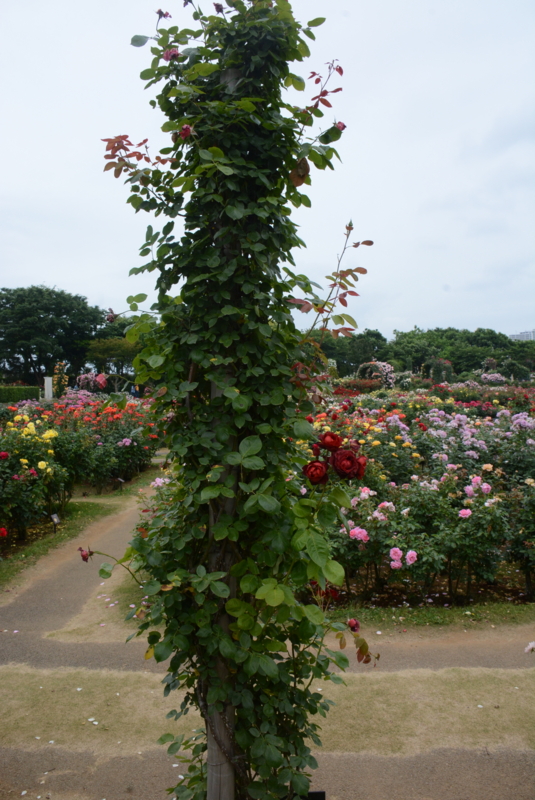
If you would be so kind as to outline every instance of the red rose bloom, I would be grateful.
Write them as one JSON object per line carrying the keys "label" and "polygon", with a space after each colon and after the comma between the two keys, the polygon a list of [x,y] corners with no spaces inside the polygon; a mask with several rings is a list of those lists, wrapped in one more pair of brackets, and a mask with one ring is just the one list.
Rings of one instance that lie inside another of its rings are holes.
{"label": "red rose bloom", "polygon": [[321,453],[321,449],[319,445],[317,444],[313,444],[312,447],[312,451],[314,456],[317,458],[319,457]]}
{"label": "red rose bloom", "polygon": [[340,477],[348,479],[355,478],[361,479],[364,476],[367,460],[364,456],[357,457],[353,450],[343,450],[338,450],[333,454],[329,460],[335,471]]}
{"label": "red rose bloom", "polygon": [[427,431],[427,427],[424,423],[420,422],[419,421],[418,426],[422,431]]}
{"label": "red rose bloom", "polygon": [[337,449],[341,447],[343,441],[342,437],[337,434],[330,432],[326,432],[320,436],[319,442],[320,446],[332,452],[336,451]]}
{"label": "red rose bloom", "polygon": [[353,633],[358,633],[360,629],[360,622],[353,618],[347,621],[347,623]]}
{"label": "red rose bloom", "polygon": [[1,460],[5,460],[9,458],[9,453],[5,451],[1,451],[0,454],[0,458]]}
{"label": "red rose bloom", "polygon": [[324,484],[328,481],[328,464],[325,462],[317,461],[313,461],[305,465],[302,470],[305,476],[313,485]]}
{"label": "red rose bloom", "polygon": [[5,527],[1,527],[0,530],[0,537],[7,537],[8,533],[7,529]]}

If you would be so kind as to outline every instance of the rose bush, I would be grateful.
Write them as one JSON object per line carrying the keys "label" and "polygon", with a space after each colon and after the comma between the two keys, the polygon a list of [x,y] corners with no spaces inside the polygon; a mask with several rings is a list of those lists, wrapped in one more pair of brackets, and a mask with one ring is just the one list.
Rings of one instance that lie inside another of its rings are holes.
{"label": "rose bush", "polygon": [[150,402],[128,402],[123,410],[115,404],[108,405],[103,401],[96,401],[91,394],[79,392],[46,406],[33,402],[7,407],[8,413],[0,423],[0,524],[15,532],[23,533],[29,525],[43,516],[62,509],[71,497],[75,483],[87,483],[100,491],[116,479],[129,480],[150,463],[159,436],[151,431],[155,424],[150,418]]}

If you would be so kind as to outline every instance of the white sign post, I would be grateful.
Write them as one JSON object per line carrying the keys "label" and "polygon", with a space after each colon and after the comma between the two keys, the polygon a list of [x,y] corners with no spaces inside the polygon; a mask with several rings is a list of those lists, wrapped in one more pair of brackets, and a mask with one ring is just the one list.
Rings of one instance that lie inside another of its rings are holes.
{"label": "white sign post", "polygon": [[44,377],[44,400],[48,400],[53,398],[52,377]]}

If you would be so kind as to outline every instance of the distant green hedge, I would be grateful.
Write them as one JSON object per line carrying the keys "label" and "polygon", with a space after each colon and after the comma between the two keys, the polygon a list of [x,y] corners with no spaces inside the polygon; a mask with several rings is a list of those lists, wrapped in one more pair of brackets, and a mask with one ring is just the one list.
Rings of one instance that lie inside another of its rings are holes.
{"label": "distant green hedge", "polygon": [[25,400],[39,400],[40,394],[39,387],[27,386],[0,386],[0,403],[13,403]]}

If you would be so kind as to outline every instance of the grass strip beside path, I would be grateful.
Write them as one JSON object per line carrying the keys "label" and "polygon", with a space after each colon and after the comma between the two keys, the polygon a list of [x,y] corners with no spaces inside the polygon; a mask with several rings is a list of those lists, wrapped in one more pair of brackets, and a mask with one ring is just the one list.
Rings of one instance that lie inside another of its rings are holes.
{"label": "grass strip beside path", "polygon": [[367,633],[371,629],[379,628],[386,633],[397,630],[409,629],[413,627],[430,627],[437,628],[451,626],[472,629],[504,624],[535,624],[535,603],[515,604],[508,602],[488,603],[470,605],[470,608],[460,607],[439,608],[435,607],[397,608],[372,608],[361,606],[351,606],[345,609],[333,608],[326,613],[330,621],[345,622],[351,618],[357,618]]}
{"label": "grass strip beside path", "polygon": [[9,557],[0,559],[0,589],[4,589],[26,568],[33,565],[51,550],[60,546],[67,541],[75,538],[91,523],[105,516],[115,513],[119,504],[109,504],[94,502],[86,503],[71,501],[62,514],[62,522],[58,525],[55,533],[52,531],[19,548]]}
{"label": "grass strip beside path", "polygon": [[[444,747],[497,749],[503,747],[524,751],[535,748],[535,733],[531,711],[535,704],[535,668],[518,670],[449,668],[437,671],[409,670],[393,674],[372,670],[365,674],[345,676],[346,685],[333,685],[328,682],[313,682],[313,687],[337,703],[325,719],[320,720],[324,752],[367,753],[383,755],[410,755]],[[50,747],[49,743],[77,752],[88,751],[108,756],[127,755],[156,747],[156,740],[164,733],[188,733],[202,725],[196,712],[174,723],[165,719],[165,713],[179,705],[182,693],[176,692],[164,700],[160,676],[146,673],[75,669],[38,670],[21,665],[0,666],[0,693],[3,719],[1,744],[27,749]]]}

